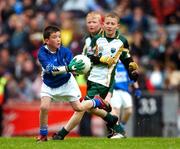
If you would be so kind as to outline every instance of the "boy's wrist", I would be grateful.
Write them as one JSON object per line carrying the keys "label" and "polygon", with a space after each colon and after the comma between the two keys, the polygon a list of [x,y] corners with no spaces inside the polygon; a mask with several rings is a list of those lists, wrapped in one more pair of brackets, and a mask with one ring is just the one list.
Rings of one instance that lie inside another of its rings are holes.
{"label": "boy's wrist", "polygon": [[70,71],[68,67],[69,66],[65,66],[66,72],[70,72]]}
{"label": "boy's wrist", "polygon": [[65,66],[58,66],[60,67],[56,67],[56,68],[52,70],[52,74],[54,75],[66,73],[67,71]]}

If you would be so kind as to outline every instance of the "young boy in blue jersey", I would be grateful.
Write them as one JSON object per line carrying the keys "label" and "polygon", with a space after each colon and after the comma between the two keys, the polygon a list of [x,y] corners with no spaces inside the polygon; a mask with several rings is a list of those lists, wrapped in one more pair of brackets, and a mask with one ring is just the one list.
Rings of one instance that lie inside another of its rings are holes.
{"label": "young boy in blue jersey", "polygon": [[61,36],[60,29],[55,26],[48,26],[43,30],[43,35],[45,44],[40,48],[38,55],[38,59],[42,67],[42,78],[43,82],[40,94],[41,98],[40,113],[40,128],[39,135],[36,141],[47,141],[48,131],[48,109],[49,111],[51,101],[68,101],[71,105],[74,110],[79,112],[88,110],[92,108],[100,108],[109,111],[111,108],[109,104],[100,98],[95,98],[91,100],[80,102],[79,100],[81,97],[81,93],[77,83],[71,72],[76,72],[80,71],[84,68],[84,64],[82,60],[76,61],[76,59],[72,59],[73,57],[71,51],[67,48],[61,46]]}
{"label": "young boy in blue jersey", "polygon": [[[132,97],[129,91],[129,85],[133,85],[134,89],[134,92],[135,96],[139,98],[141,95],[141,91],[139,88],[138,82],[133,82],[135,81],[130,80],[128,73],[123,64],[119,61],[116,67],[115,80],[113,94],[111,99],[110,100],[111,105],[112,107],[112,111],[111,113],[119,117],[119,119],[118,121],[123,128],[125,129],[125,126],[131,115],[132,115],[133,109]],[[119,133],[114,133],[112,137],[110,138],[124,138],[125,136],[123,134]],[[121,110],[121,108],[123,108],[123,113],[122,116],[120,112]],[[121,116],[120,118],[120,114]]]}

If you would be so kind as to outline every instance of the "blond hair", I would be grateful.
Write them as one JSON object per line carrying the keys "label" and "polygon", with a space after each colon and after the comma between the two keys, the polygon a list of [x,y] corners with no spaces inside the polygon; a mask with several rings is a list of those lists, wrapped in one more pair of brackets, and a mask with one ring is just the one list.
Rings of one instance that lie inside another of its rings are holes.
{"label": "blond hair", "polygon": [[88,17],[97,18],[98,18],[102,24],[103,20],[104,22],[104,16],[98,12],[94,11],[90,12],[89,12],[86,17],[87,20]]}

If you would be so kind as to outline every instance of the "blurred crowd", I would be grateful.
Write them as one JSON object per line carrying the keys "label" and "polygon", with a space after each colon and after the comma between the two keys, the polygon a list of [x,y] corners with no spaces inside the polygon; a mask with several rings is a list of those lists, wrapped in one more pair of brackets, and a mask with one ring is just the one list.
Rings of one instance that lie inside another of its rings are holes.
{"label": "blurred crowd", "polygon": [[38,49],[43,42],[42,35],[43,28],[49,24],[53,24],[61,27],[62,40],[62,44],[72,50],[74,55],[80,54],[82,51],[84,38],[87,33],[85,25],[85,18],[87,13],[91,11],[98,11],[104,14],[111,11],[115,11],[120,16],[120,32],[128,39],[134,59],[140,66],[140,76],[139,80],[140,87],[144,90],[154,91],[155,90],[176,90],[180,91],[180,9],[180,0],[1,0],[0,3],[0,77],[4,77],[7,81],[7,98],[13,100],[21,100],[30,101],[39,99],[39,93],[41,82],[41,70],[37,60],[37,55]]}

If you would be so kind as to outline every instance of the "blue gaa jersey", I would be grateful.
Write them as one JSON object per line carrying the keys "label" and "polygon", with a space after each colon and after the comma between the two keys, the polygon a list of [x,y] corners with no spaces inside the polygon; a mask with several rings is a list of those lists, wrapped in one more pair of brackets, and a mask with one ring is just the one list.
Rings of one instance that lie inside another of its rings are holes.
{"label": "blue gaa jersey", "polygon": [[61,86],[66,83],[69,79],[71,75],[72,74],[68,73],[53,75],[52,72],[53,70],[57,69],[58,66],[66,66],[69,64],[73,57],[72,53],[69,49],[62,46],[59,47],[56,52],[52,52],[48,49],[47,45],[43,45],[40,49],[38,53],[38,58],[40,63],[42,67],[42,72],[43,82],[48,86],[52,88],[56,88]]}
{"label": "blue gaa jersey", "polygon": [[132,82],[129,77],[128,74],[128,73],[124,66],[121,62],[118,62],[117,66],[116,66],[115,81],[114,85],[114,89],[127,91],[128,93],[129,88],[129,84],[132,83]]}

